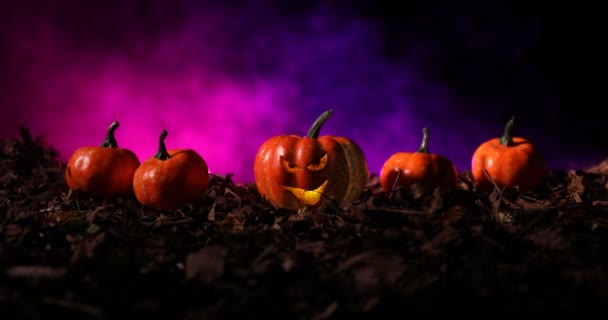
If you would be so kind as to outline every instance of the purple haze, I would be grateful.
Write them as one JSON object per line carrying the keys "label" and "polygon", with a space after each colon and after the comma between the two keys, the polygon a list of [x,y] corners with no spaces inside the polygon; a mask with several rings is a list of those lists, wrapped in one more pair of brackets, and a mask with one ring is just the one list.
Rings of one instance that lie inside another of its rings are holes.
{"label": "purple haze", "polygon": [[[79,146],[100,144],[109,124],[117,118],[121,124],[116,134],[120,146],[131,149],[143,160],[155,154],[159,134],[164,127],[168,130],[167,148],[193,148],[205,158],[212,172],[219,174],[233,173],[236,182],[248,182],[253,180],[252,164],[257,149],[268,137],[281,134],[304,135],[316,117],[330,107],[335,111],[320,133],[349,137],[359,143],[366,155],[370,171],[378,173],[384,161],[396,151],[416,151],[420,143],[422,127],[428,126],[431,132],[431,151],[450,157],[460,170],[468,170],[472,153],[478,144],[503,132],[502,124],[484,121],[466,106],[470,101],[454,92],[447,84],[424,73],[424,55],[433,48],[413,43],[407,54],[399,59],[387,59],[383,50],[382,29],[372,20],[365,20],[347,12],[339,13],[322,6],[302,9],[300,14],[284,14],[280,11],[254,5],[227,9],[218,5],[199,5],[179,0],[172,11],[158,4],[149,8],[143,19],[137,5],[118,5],[112,1],[114,12],[99,5],[90,9],[80,2],[62,1],[44,6],[8,4],[1,27],[11,32],[4,36],[7,78],[3,80],[2,127],[0,133],[3,137],[16,135],[21,124],[29,127],[34,135],[41,135],[66,158]],[[550,138],[538,130],[520,130],[550,152]],[[563,168],[567,161],[579,161],[571,153],[560,158],[552,157],[550,165]]]}

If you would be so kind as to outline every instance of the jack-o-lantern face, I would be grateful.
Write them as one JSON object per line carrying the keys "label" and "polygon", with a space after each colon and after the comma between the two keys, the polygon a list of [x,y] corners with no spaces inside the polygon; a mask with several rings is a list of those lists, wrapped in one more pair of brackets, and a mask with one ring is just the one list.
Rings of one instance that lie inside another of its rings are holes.
{"label": "jack-o-lantern face", "polygon": [[354,200],[362,194],[367,180],[367,164],[363,153],[359,146],[351,140],[343,137],[329,136],[318,137],[319,127],[332,114],[329,110],[317,120],[305,138],[294,135],[287,135],[272,137],[262,144],[257,153],[254,164],[254,171],[257,190],[270,202],[277,207],[291,209],[296,209],[320,205],[325,197],[337,201],[340,205]]}
{"label": "jack-o-lantern face", "polygon": [[[307,206],[316,206],[321,200],[321,198],[329,181],[328,176],[321,179],[325,181],[315,189],[314,184],[307,188],[292,187],[285,185],[282,187],[286,190],[290,192],[303,204]],[[294,176],[303,174],[309,176],[301,180],[313,180],[312,175],[327,168],[328,157],[327,153],[319,159],[318,163],[312,162],[306,165],[302,166],[292,163],[283,156],[281,156],[281,163],[285,172]],[[308,188],[314,188],[312,191]]]}

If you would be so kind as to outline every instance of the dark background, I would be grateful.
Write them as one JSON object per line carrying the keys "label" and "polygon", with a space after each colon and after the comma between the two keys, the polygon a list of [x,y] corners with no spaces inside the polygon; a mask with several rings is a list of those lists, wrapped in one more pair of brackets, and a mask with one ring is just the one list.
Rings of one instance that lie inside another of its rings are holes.
{"label": "dark background", "polygon": [[598,4],[593,2],[483,1],[450,2],[446,1],[422,1],[404,5],[398,2],[382,3],[371,1],[356,1],[356,8],[364,17],[381,20],[385,31],[387,58],[398,59],[406,52],[410,43],[426,43],[434,49],[426,56],[425,71],[446,83],[472,103],[471,108],[483,118],[499,121],[511,113],[519,115],[523,126],[538,126],[555,135],[557,143],[565,144],[564,152],[575,146],[606,150],[606,139],[602,139],[605,118],[599,115],[606,106],[605,82],[607,50],[603,44],[607,25]]}
{"label": "dark background", "polygon": [[[0,5],[0,107],[2,111],[2,136],[15,135],[21,123],[46,136],[67,156],[74,148],[89,141],[95,144],[114,115],[102,112],[103,105],[83,104],[83,93],[73,84],[84,83],[105,69],[95,67],[119,52],[136,84],[153,79],[169,79],[202,70],[214,75],[214,84],[224,81],[246,88],[261,79],[271,84],[269,89],[282,105],[263,109],[254,103],[234,103],[234,109],[215,109],[218,119],[237,117],[234,126],[224,125],[197,134],[197,128],[214,126],[218,120],[183,129],[196,137],[212,135],[222,146],[238,144],[244,158],[221,167],[234,149],[224,150],[206,140],[203,153],[218,170],[235,172],[247,181],[252,155],[264,138],[281,133],[304,133],[316,116],[331,105],[336,111],[325,132],[349,136],[360,142],[369,157],[371,171],[377,172],[383,160],[395,151],[416,150],[423,125],[431,127],[431,150],[451,157],[461,170],[466,170],[474,148],[485,139],[500,135],[507,119],[516,116],[516,131],[541,145],[552,168],[583,168],[608,158],[603,111],[606,105],[605,22],[598,4],[584,3],[489,1],[312,1],[292,2],[270,1],[3,1]],[[124,110],[137,110],[137,116],[151,116],[155,110],[171,129],[171,115],[188,119],[188,110],[168,105],[143,112],[131,103]],[[190,47],[163,50],[163,39],[173,39],[173,35],[188,34]],[[157,141],[158,121],[148,134],[143,125],[133,139]],[[142,158],[152,153],[155,141],[138,153]],[[178,142],[190,143],[189,135]],[[197,45],[198,40],[214,46]],[[69,85],[57,80],[69,78]],[[132,142],[123,136],[124,145]]]}

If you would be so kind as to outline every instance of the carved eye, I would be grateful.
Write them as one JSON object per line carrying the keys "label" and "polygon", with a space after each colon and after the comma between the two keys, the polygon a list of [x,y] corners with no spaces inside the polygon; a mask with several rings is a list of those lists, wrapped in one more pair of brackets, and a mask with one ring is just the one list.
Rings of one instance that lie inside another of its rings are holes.
{"label": "carved eye", "polygon": [[282,156],[281,157],[281,162],[283,169],[287,172],[291,173],[295,173],[298,171],[302,170],[302,168],[300,168],[292,164],[288,161]]}
{"label": "carved eye", "polygon": [[319,171],[325,168],[327,164],[328,159],[328,155],[326,154],[320,159],[319,164],[309,164],[307,167],[308,170],[313,171]]}

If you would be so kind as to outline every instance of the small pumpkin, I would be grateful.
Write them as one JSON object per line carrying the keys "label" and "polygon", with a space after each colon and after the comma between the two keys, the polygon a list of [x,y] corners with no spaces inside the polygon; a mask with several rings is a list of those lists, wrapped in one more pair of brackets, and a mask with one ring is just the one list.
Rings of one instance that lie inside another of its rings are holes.
{"label": "small pumpkin", "polygon": [[120,148],[115,138],[115,131],[119,126],[119,121],[114,121],[107,130],[105,140],[98,146],[86,146],[78,148],[71,156],[66,167],[65,176],[66,182],[70,190],[79,190],[90,196],[108,198],[126,196],[132,193],[133,179],[134,173],[141,163],[138,158],[131,150],[124,148]]}
{"label": "small pumpkin", "polygon": [[415,183],[420,183],[430,188],[434,188],[438,187],[444,189],[452,188],[456,187],[458,180],[458,172],[452,161],[448,158],[440,155],[429,152],[429,132],[428,128],[423,128],[423,137],[421,145],[416,152],[398,152],[390,156],[384,163],[381,169],[380,176],[380,183],[383,191],[388,192],[393,190],[398,187],[407,187]]}
{"label": "small pumpkin", "polygon": [[478,186],[483,189],[489,189],[493,187],[492,179],[498,187],[509,187],[513,188],[518,187],[520,191],[536,190],[543,182],[547,173],[547,168],[544,156],[538,147],[529,140],[523,137],[512,136],[512,129],[514,125],[514,116],[506,123],[503,135],[500,137],[494,138],[480,144],[473,154],[472,161],[472,175],[473,179]]}
{"label": "small pumpkin", "polygon": [[143,205],[156,210],[174,211],[184,204],[192,202],[204,196],[209,184],[209,175],[207,162],[194,150],[187,148],[167,150],[165,142],[168,132],[163,130],[160,137],[158,150],[156,154],[144,161],[134,174],[133,187],[136,198]]}
{"label": "small pumpkin", "polygon": [[260,146],[255,157],[254,166],[254,174],[256,186],[261,195],[276,207],[288,209],[299,209],[321,205],[323,198],[333,199],[340,205],[346,204],[358,198],[364,190],[367,182],[368,174],[367,163],[364,153],[357,143],[346,137],[329,135],[319,136],[321,127],[334,112],[330,109],[321,114],[313,124],[305,137],[294,135],[282,135],[271,137]]}

